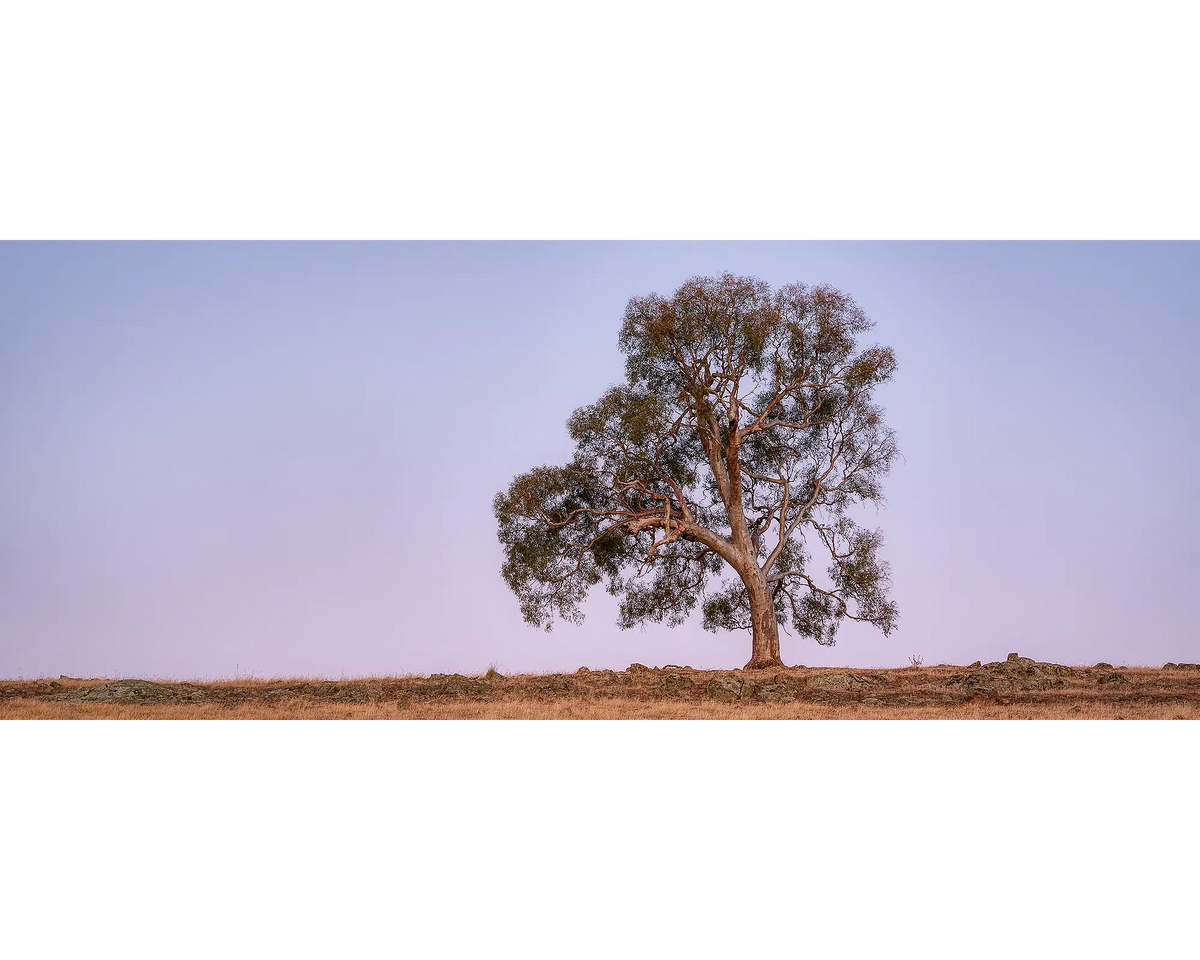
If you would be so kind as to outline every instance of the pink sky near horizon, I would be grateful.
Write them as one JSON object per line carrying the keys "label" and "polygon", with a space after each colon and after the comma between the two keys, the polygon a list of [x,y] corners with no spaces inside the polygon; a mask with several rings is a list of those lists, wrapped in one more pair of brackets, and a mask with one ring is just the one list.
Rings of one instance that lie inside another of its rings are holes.
{"label": "pink sky near horizon", "polygon": [[904,454],[885,486],[888,502],[878,515],[902,619],[891,637],[850,623],[832,649],[782,634],[785,663],[897,667],[919,654],[926,664],[998,659],[1011,652],[1064,663],[1200,661],[1200,642],[1185,600],[1196,578],[1199,379],[1192,369],[1200,325],[1200,245],[1192,243],[663,243],[4,243],[0,252],[0,676],[132,676],[189,678],[451,672],[548,671],[670,663],[729,669],[749,659],[747,635],[704,633],[698,623],[618,631],[613,600],[597,589],[582,627],[559,623],[549,635],[526,625],[502,579],[491,499],[518,471],[570,458],[567,416],[624,376],[615,337],[629,296],[671,292],[689,276],[731,271],[783,282],[831,283],[855,298],[877,324],[869,338],[895,348],[900,369],[879,395]]}

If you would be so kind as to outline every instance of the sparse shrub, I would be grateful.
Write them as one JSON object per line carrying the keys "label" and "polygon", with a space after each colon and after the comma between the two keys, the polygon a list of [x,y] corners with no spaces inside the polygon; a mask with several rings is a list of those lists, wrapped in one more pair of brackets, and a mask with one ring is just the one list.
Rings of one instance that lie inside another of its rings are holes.
{"label": "sparse shrub", "polygon": [[498,664],[494,662],[488,665],[489,666],[484,678],[490,681],[500,678],[503,675],[497,670]]}
{"label": "sparse shrub", "polygon": [[923,657],[919,655],[911,655],[910,658],[910,665],[914,668],[920,668],[923,663]]}

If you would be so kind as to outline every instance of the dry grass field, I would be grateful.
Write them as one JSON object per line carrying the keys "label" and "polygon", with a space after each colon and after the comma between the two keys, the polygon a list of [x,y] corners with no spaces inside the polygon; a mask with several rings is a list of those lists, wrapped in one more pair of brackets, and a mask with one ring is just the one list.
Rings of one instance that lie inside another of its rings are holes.
{"label": "dry grass field", "polygon": [[1161,719],[1200,719],[1200,664],[1169,664],[1162,668],[1057,665],[1014,656],[991,664],[871,670],[794,667],[767,671],[703,671],[684,666],[649,668],[636,664],[623,671],[581,669],[573,674],[517,675],[500,674],[379,677],[352,680],[252,679],[195,683],[63,678],[55,680],[0,680],[0,719]]}

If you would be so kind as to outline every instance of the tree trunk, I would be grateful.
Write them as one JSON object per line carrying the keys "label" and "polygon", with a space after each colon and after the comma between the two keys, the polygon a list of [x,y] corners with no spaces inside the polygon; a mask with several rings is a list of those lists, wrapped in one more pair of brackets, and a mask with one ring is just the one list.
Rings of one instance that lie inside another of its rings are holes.
{"label": "tree trunk", "polygon": [[761,669],[782,667],[778,625],[770,591],[764,575],[755,567],[748,576],[743,578],[749,597],[752,627],[752,657],[744,669]]}

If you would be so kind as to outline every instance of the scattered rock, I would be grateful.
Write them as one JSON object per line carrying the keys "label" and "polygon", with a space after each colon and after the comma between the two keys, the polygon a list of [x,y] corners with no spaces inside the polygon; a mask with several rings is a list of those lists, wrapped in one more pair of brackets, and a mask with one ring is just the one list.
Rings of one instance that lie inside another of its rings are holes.
{"label": "scattered rock", "polygon": [[1178,669],[1179,665],[1175,663],[1169,662],[1164,664],[1162,669],[1167,670],[1174,669]]}
{"label": "scattered rock", "polygon": [[755,691],[755,698],[767,702],[786,703],[793,702],[796,698],[790,687],[782,683],[772,683],[760,686]]}
{"label": "scattered rock", "polygon": [[942,681],[942,685],[947,688],[960,690],[972,696],[977,695],[993,695],[1010,692],[1014,683],[1002,676],[997,676],[980,671],[968,673],[953,675]]}
{"label": "scattered rock", "polygon": [[681,697],[695,689],[696,685],[692,679],[686,676],[675,673],[671,673],[666,676],[661,684],[661,688],[669,695],[675,697]]}
{"label": "scattered rock", "polygon": [[[268,701],[279,702],[290,698],[317,699],[346,705],[394,701],[400,708],[440,699],[495,699],[500,691],[543,701],[586,694],[602,699],[654,696],[681,699],[705,698],[725,702],[789,703],[798,699],[832,703],[961,703],[967,697],[1018,698],[1022,692],[1048,690],[1074,684],[1081,690],[1092,686],[1096,695],[1119,699],[1137,691],[1138,676],[1104,662],[1076,669],[1012,654],[1005,660],[984,664],[977,660],[967,668],[946,667],[944,672],[918,678],[929,682],[913,686],[914,675],[898,671],[784,668],[777,672],[729,670],[692,672],[692,667],[673,665],[653,669],[635,662],[624,672],[581,666],[571,673],[489,679],[485,677],[439,674],[397,682],[372,680],[272,683],[254,687],[226,687],[140,680],[79,680],[62,675],[62,682],[44,681],[0,689],[0,699],[17,696],[94,703],[131,704]],[[1200,664],[1168,662],[1163,670],[1200,670]],[[1185,685],[1190,678],[1182,677],[1164,682]],[[1104,687],[1106,692],[1095,692],[1093,685]]]}
{"label": "scattered rock", "polygon": [[706,687],[706,691],[709,697],[722,701],[729,702],[750,698],[753,694],[755,684],[736,675],[719,675],[709,680]]}
{"label": "scattered rock", "polygon": [[1002,678],[1011,682],[1019,690],[1040,690],[1064,687],[1066,683],[1066,678],[1074,675],[1074,671],[1070,668],[1059,664],[1041,663],[1025,657],[1018,657],[1014,660],[1011,656],[1007,660],[984,664],[983,668],[995,679]]}
{"label": "scattered rock", "polygon": [[459,675],[432,674],[427,682],[414,685],[413,692],[422,696],[488,696],[492,690],[492,684],[485,680]]}
{"label": "scattered rock", "polygon": [[212,692],[189,683],[167,684],[135,679],[125,679],[89,686],[66,690],[57,695],[63,699],[81,702],[149,704],[179,702],[198,702],[213,699]]}
{"label": "scattered rock", "polygon": [[818,673],[808,678],[808,685],[811,689],[830,691],[843,691],[867,689],[874,684],[886,682],[886,676],[881,671],[872,672],[838,672]]}

